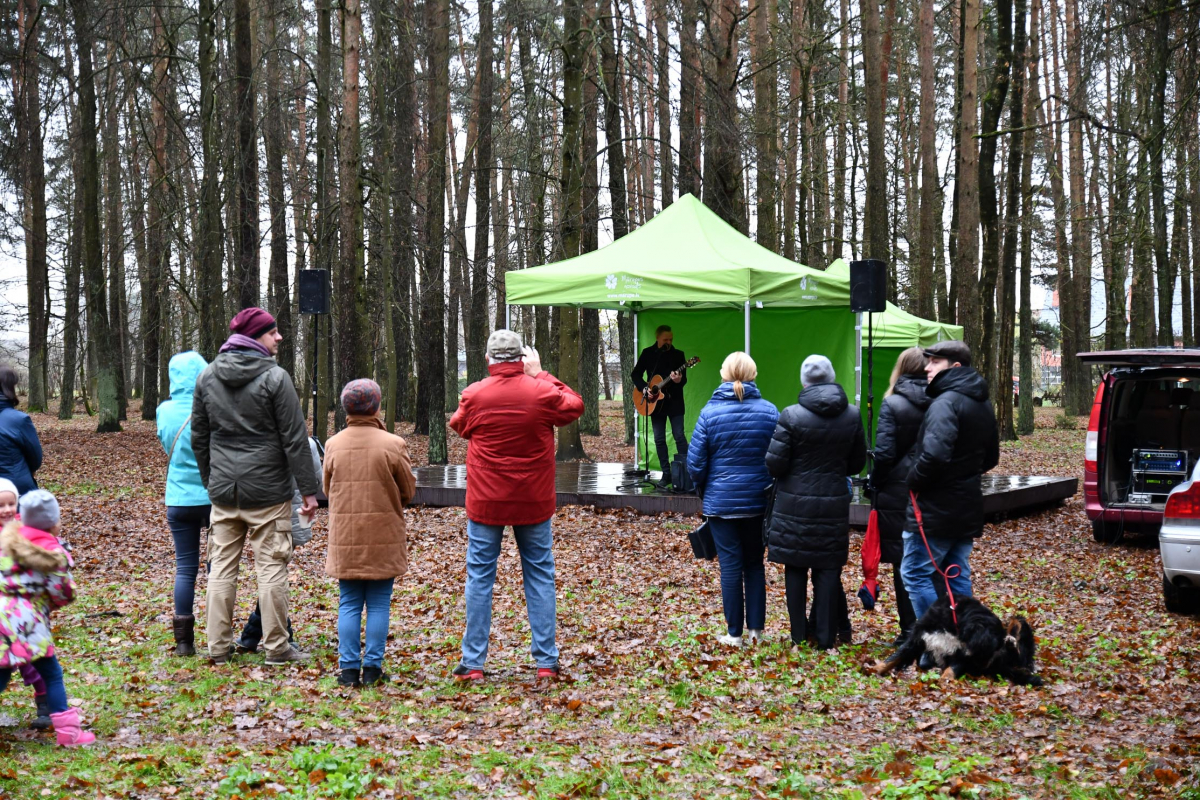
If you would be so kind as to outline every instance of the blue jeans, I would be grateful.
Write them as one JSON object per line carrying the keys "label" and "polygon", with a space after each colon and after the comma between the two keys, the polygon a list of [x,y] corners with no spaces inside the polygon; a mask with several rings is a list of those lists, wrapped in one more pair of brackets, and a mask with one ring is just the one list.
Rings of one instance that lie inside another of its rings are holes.
{"label": "blue jeans", "polygon": [[765,622],[766,597],[762,534],[763,516],[740,518],[726,518],[714,516],[709,518],[720,566],[723,609],[729,636],[742,636],[744,626],[752,630],[762,630]]}
{"label": "blue jeans", "polygon": [[[512,526],[521,559],[523,583],[532,641],[531,652],[539,669],[557,667],[559,653],[555,641],[556,623],[555,568],[553,557],[551,519],[538,524]],[[467,575],[465,592],[466,610],[466,628],[462,643],[462,666],[482,670],[487,657],[492,617],[493,592],[497,566],[505,526],[481,524],[468,519]]]}
{"label": "blue jeans", "polygon": [[193,616],[195,589],[200,559],[200,545],[201,529],[208,526],[211,506],[167,506],[167,522],[173,538],[176,563],[174,590],[174,613],[178,616]]}
{"label": "blue jeans", "polygon": [[[51,713],[61,713],[68,710],[68,701],[61,668],[55,656],[50,656],[32,661],[33,666],[44,681],[46,688],[46,700]],[[6,689],[14,668],[0,669],[0,694]]]}
{"label": "blue jeans", "polygon": [[[339,665],[342,669],[358,669],[362,666],[382,668],[389,626],[391,601],[394,578],[370,580],[339,580],[340,597],[338,623],[338,643]],[[360,634],[364,605],[366,610],[365,653],[360,640]]]}
{"label": "blue jeans", "polygon": [[[904,551],[901,567],[901,573],[916,619],[920,619],[928,608],[937,600],[938,594],[934,581],[942,582],[942,578],[936,571],[920,535],[906,530],[903,534]],[[957,565],[960,573],[949,580],[951,590],[955,597],[972,597],[972,589],[969,557],[973,547],[974,539],[946,539],[929,537],[928,545],[941,570],[946,571],[950,565]]]}

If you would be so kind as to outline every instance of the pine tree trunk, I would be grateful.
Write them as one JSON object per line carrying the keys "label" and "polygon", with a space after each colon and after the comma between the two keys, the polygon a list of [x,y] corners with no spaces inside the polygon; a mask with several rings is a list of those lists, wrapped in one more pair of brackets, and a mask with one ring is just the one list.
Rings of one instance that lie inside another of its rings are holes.
{"label": "pine tree trunk", "polygon": [[290,283],[289,279],[284,166],[285,140],[283,115],[282,68],[281,58],[285,43],[278,40],[276,20],[282,13],[279,0],[266,0],[263,18],[265,25],[265,90],[266,104],[263,136],[265,148],[271,239],[269,278],[271,293],[269,310],[276,318],[279,333],[283,338],[279,346],[277,362],[296,380],[296,332],[292,320]]}
{"label": "pine tree trunk", "polygon": [[38,0],[21,0],[17,11],[20,40],[20,94],[15,103],[18,129],[18,150],[21,154],[20,163],[23,172],[24,216],[29,337],[28,408],[32,413],[47,410],[49,393],[47,358],[48,313],[47,302],[48,271],[47,262],[47,213],[40,98],[40,71],[38,65],[41,50],[38,23],[43,19]]}
{"label": "pine tree trunk", "polygon": [[471,309],[466,347],[468,375],[468,382],[483,380],[488,375],[485,354],[488,332],[488,272],[493,162],[492,127],[494,96],[494,38],[492,0],[479,0],[479,18],[477,76],[479,89],[478,130],[476,145],[475,198],[475,237],[471,286]]}
{"label": "pine tree trunk", "polygon": [[[316,268],[330,270],[333,262],[333,252],[336,227],[333,215],[336,209],[330,201],[333,192],[331,134],[329,99],[332,91],[332,0],[317,0],[318,35],[316,83],[316,199],[318,206],[317,231],[315,249]],[[332,320],[330,315],[322,315],[318,322],[317,363],[314,367],[318,373],[325,372],[325,379],[317,381],[317,392],[313,412],[314,435],[322,442],[326,441],[328,425],[328,410],[331,397],[332,373],[331,333]]]}
{"label": "pine tree trunk", "polygon": [[444,295],[445,209],[444,202],[447,178],[447,122],[449,110],[449,53],[450,39],[449,0],[428,0],[427,5],[426,48],[429,54],[429,76],[427,118],[428,132],[425,160],[428,166],[425,235],[426,248],[422,267],[421,294],[422,347],[417,349],[424,357],[419,377],[423,384],[428,410],[428,463],[434,465],[447,463],[445,375]]}
{"label": "pine tree trunk", "polygon": [[199,32],[200,125],[202,170],[198,233],[198,255],[197,294],[200,322],[200,352],[208,361],[214,358],[223,339],[224,311],[222,297],[221,219],[219,178],[220,158],[217,141],[216,68],[216,49],[214,0],[199,0],[198,28]]}
{"label": "pine tree trunk", "polygon": [[[1032,274],[1032,258],[1033,208],[1032,169],[1034,145],[1034,133],[1026,134],[1021,169],[1021,226],[1020,247],[1021,251],[1018,374],[1020,388],[1016,432],[1023,436],[1032,434],[1035,428],[1033,394],[1033,327],[1031,294]],[[1028,80],[1025,90],[1025,120],[1030,123],[1036,115],[1039,26],[1040,0],[1033,0],[1030,14],[1028,64],[1027,71],[1023,70]]]}
{"label": "pine tree trunk", "polygon": [[740,164],[740,134],[737,104],[738,30],[740,5],[738,0],[716,0],[708,7],[705,22],[705,48],[712,53],[712,71],[705,81],[706,95],[706,116],[704,130],[704,203],[728,223],[743,233],[747,233],[747,221],[743,201],[742,172]]}
{"label": "pine tree trunk", "polygon": [[[1021,214],[1021,175],[1024,159],[1025,132],[1023,131],[1025,110],[1026,0],[1015,0],[1011,7],[1015,13],[1012,19],[1012,97],[1010,107],[1009,128],[1013,131],[1008,158],[1003,251],[1003,263],[999,274],[1001,283],[995,386],[998,393],[999,406],[997,414],[1001,437],[1006,440],[1016,440],[1012,392],[1010,391],[1013,355],[1014,320],[1016,309],[1016,283],[1017,255]],[[1032,387],[1021,383],[1021,391],[1028,392]]]}
{"label": "pine tree trunk", "polygon": [[[121,169],[119,138],[119,105],[117,88],[120,71],[117,60],[117,47],[110,43],[106,48],[107,76],[105,94],[105,116],[102,133],[106,173],[105,182],[106,217],[105,222],[110,303],[109,308],[110,326],[118,343],[116,358],[117,389],[120,420],[127,420],[128,385],[126,380],[128,344],[128,310],[125,302],[124,231],[122,218]],[[118,24],[122,15],[113,15]]]}
{"label": "pine tree trunk", "polygon": [[961,44],[961,88],[956,185],[957,234],[954,269],[957,323],[964,327],[964,339],[974,353],[978,353],[981,343],[977,284],[978,278],[978,241],[980,208],[978,192],[977,111],[977,51],[980,14],[979,0],[962,0],[963,34]]}
{"label": "pine tree trunk", "polygon": [[[678,183],[680,196],[690,193],[698,197],[701,192],[700,99],[697,91],[704,84],[700,66],[700,48],[697,40],[698,8],[700,0],[681,0],[681,18],[680,41],[681,63],[680,100]],[[619,19],[619,7],[615,7],[614,16]]]}
{"label": "pine tree trunk", "polygon": [[[365,335],[366,307],[364,293],[363,203],[360,172],[361,153],[359,115],[360,88],[359,67],[362,28],[360,0],[343,0],[341,22],[343,66],[343,97],[339,139],[340,252],[337,269],[335,317],[334,321],[337,331],[338,375],[341,384],[371,374],[370,351]],[[338,407],[336,417],[340,428],[345,412]]]}
{"label": "pine tree trunk", "polygon": [[80,158],[81,168],[77,190],[80,194],[83,214],[83,256],[82,269],[86,294],[89,342],[96,358],[97,397],[99,410],[97,432],[103,433],[120,431],[115,355],[116,344],[109,325],[105,292],[106,281],[101,249],[95,82],[92,58],[92,21],[88,15],[88,0],[71,0],[78,63]]}
{"label": "pine tree trunk", "polygon": [[[883,71],[882,46],[878,0],[862,0],[862,31],[867,133],[866,198],[863,222],[864,238],[863,257],[890,262],[888,236],[889,230],[887,200],[887,165],[884,137],[886,98]],[[969,4],[979,0],[963,0]]]}
{"label": "pine tree trunk", "polygon": [[413,232],[415,225],[413,209],[413,188],[415,141],[414,128],[419,124],[414,76],[415,44],[415,24],[413,0],[401,0],[399,7],[396,63],[389,72],[393,82],[392,94],[394,101],[392,187],[392,231],[391,240],[395,270],[393,331],[396,344],[396,370],[398,374],[397,401],[399,417],[406,420],[413,419],[413,399],[409,392],[409,380],[413,371],[411,333],[416,327],[410,290],[413,274],[414,251]]}
{"label": "pine tree trunk", "polygon": [[[582,26],[582,0],[563,0],[564,41],[563,64],[562,192],[561,237],[564,259],[580,255],[583,221],[583,166],[581,158],[583,146],[584,76],[584,30]],[[580,389],[579,374],[580,325],[578,308],[561,306],[559,312],[559,359],[557,377],[567,385],[576,390]],[[559,429],[556,459],[561,462],[585,458],[578,420]]]}
{"label": "pine tree trunk", "polygon": [[657,46],[656,52],[658,140],[657,144],[662,192],[662,206],[665,210],[674,200],[673,160],[671,129],[670,96],[671,83],[669,70],[670,48],[666,0],[654,0],[654,27]]}
{"label": "pine tree trunk", "polygon": [[167,97],[170,65],[173,47],[167,36],[162,7],[156,2],[153,8],[155,48],[151,94],[151,149],[148,173],[147,218],[146,230],[148,259],[141,287],[142,392],[142,419],[154,420],[159,399],[159,358],[160,338],[165,326],[163,313],[166,276],[169,269],[169,246],[167,232],[169,217],[167,190],[168,155],[167,142]]}
{"label": "pine tree trunk", "polygon": [[[1144,143],[1149,163],[1150,188],[1153,219],[1153,247],[1158,289],[1158,346],[1174,346],[1172,313],[1175,282],[1175,269],[1169,257],[1168,242],[1168,217],[1165,198],[1164,151],[1166,144],[1166,95],[1170,54],[1170,31],[1171,17],[1166,0],[1155,0],[1150,6],[1155,15],[1151,29],[1149,63],[1150,97],[1149,140]],[[1075,126],[1072,130],[1072,160],[1074,156]],[[1069,26],[1072,0],[1067,0]],[[1076,243],[1076,256],[1080,256],[1082,243]],[[1074,172],[1072,172],[1072,192],[1074,201]],[[1080,212],[1080,228],[1084,224]],[[1077,124],[1082,131],[1082,121]]]}
{"label": "pine tree trunk", "polygon": [[[1065,0],[1065,14],[1067,55],[1070,175],[1070,195],[1072,211],[1072,266],[1074,311],[1073,322],[1075,328],[1074,349],[1062,349],[1064,385],[1064,412],[1073,415],[1084,415],[1090,412],[1093,399],[1090,368],[1077,358],[1077,353],[1091,350],[1092,243],[1085,184],[1086,168],[1083,156],[1083,120],[1081,115],[1086,106],[1087,87],[1083,73],[1082,56],[1084,34],[1078,12],[1077,0]],[[1162,15],[1162,24],[1169,25],[1168,16]],[[1163,257],[1165,261],[1165,229]]]}
{"label": "pine tree trunk", "polygon": [[234,272],[235,284],[231,290],[240,308],[255,307],[260,303],[258,244],[258,169],[256,88],[253,77],[253,34],[249,0],[234,0],[234,18],[233,22],[235,77],[235,110],[237,129],[237,261]]}
{"label": "pine tree trunk", "polygon": [[777,112],[773,103],[776,78],[774,49],[767,3],[761,2],[754,7],[752,35],[753,51],[752,58],[754,74],[754,118],[757,162],[756,191],[757,242],[771,251],[778,251],[778,235],[776,223],[777,181],[776,170],[778,159],[776,145],[778,133]]}
{"label": "pine tree trunk", "polygon": [[[585,61],[585,75],[583,93],[583,125],[581,155],[581,167],[583,174],[582,197],[582,227],[580,239],[580,253],[594,252],[599,246],[599,183],[597,149],[598,72],[594,49],[589,47]],[[600,415],[599,411],[601,355],[599,310],[586,308],[579,311],[580,343],[579,390],[584,402],[584,412],[579,422],[581,434],[599,436],[600,432]],[[596,0],[585,0],[584,21],[585,30],[592,31],[596,28]],[[668,165],[671,159],[663,156],[659,164]]]}
{"label": "pine tree trunk", "polygon": [[[610,198],[614,241],[626,235],[629,230],[625,177],[625,160],[621,119],[621,89],[619,40],[614,37],[615,0],[606,0],[600,19],[603,35],[601,39],[602,57],[604,121],[608,164],[608,186]],[[633,388],[631,376],[634,340],[630,312],[620,311],[617,316],[618,332],[619,360],[622,377],[622,395],[626,445],[634,443],[635,418],[632,400]],[[683,172],[681,168],[680,175],[682,193]]]}
{"label": "pine tree trunk", "polygon": [[[60,393],[59,419],[68,420],[74,417],[76,373],[84,360],[79,358],[81,342],[80,309],[80,286],[82,251],[82,205],[80,192],[76,191],[74,195],[69,226],[69,238],[65,254],[65,272],[64,297],[65,309],[63,336],[63,375]],[[81,174],[80,143],[77,114],[72,114],[68,108],[71,146],[71,173],[75,184],[79,185]],[[65,54],[70,62],[69,49]],[[74,71],[68,66],[68,75]],[[87,386],[82,386],[85,395]]]}

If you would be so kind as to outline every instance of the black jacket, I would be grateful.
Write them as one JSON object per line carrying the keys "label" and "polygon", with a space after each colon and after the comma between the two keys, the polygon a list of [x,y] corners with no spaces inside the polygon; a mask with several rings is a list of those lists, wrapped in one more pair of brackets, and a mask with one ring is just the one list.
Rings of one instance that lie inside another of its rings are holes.
{"label": "black jacket", "polygon": [[297,394],[286,371],[272,358],[249,350],[239,349],[220,354],[199,376],[194,393],[191,442],[202,479],[214,504],[245,509],[263,508],[291,501],[296,487],[302,495],[315,495],[320,487],[307,440],[307,429]]}
{"label": "black jacket", "polygon": [[687,382],[687,372],[683,373],[681,381],[677,384],[670,380],[669,374],[683,365],[686,359],[683,351],[673,348],[663,351],[654,344],[643,350],[632,370],[632,381],[637,389],[644,390],[650,379],[657,375],[663,378],[662,388],[664,399],[657,404],[652,416],[663,416],[672,417],[684,414],[684,387]]}
{"label": "black jacket", "polygon": [[[998,430],[985,379],[972,367],[953,367],[938,373],[928,385],[927,394],[931,400],[914,447],[908,487],[917,494],[926,536],[931,538],[954,539],[974,538],[982,533],[984,521],[980,476],[997,465],[999,458]],[[917,526],[910,502],[905,529],[916,532]]]}
{"label": "black jacket", "polygon": [[849,404],[843,388],[836,384],[823,384],[804,388],[796,405],[787,407],[781,414],[766,456],[767,469],[777,481],[776,497],[768,527],[769,561],[804,568],[842,568],[848,559],[850,494],[846,478],[861,472],[866,462],[865,436],[859,409]]}
{"label": "black jacket", "polygon": [[903,533],[909,499],[907,482],[912,463],[913,449],[930,400],[926,394],[928,383],[925,375],[901,375],[897,380],[892,394],[884,399],[878,421],[871,484],[875,491],[874,506],[878,513],[881,543],[881,560],[886,563],[899,564],[903,554]]}

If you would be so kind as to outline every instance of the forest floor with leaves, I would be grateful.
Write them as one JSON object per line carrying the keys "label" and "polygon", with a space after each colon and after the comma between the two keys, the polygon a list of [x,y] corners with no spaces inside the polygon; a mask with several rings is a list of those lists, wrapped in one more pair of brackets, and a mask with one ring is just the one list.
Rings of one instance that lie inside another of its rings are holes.
{"label": "forest floor with leaves", "polygon": [[[67,751],[27,728],[33,695],[16,680],[0,703],[0,797],[226,798],[491,797],[1051,797],[1198,796],[1200,622],[1164,612],[1156,541],[1141,538],[1111,548],[1093,543],[1079,496],[1057,508],[988,526],[973,555],[976,594],[1000,614],[1024,613],[1036,627],[1044,689],[1026,689],[984,679],[945,684],[933,673],[876,678],[863,665],[886,655],[896,631],[889,571],[879,609],[867,614],[851,599],[855,644],[827,653],[787,645],[782,572],[769,566],[767,643],[741,650],[724,649],[715,639],[723,628],[717,564],[693,560],[686,535],[698,519],[563,507],[555,518],[561,681],[535,682],[515,545],[506,538],[499,569],[488,680],[468,688],[451,681],[464,622],[465,520],[462,509],[410,509],[410,573],[396,584],[386,665],[394,680],[381,688],[350,691],[335,685],[337,585],[324,574],[324,511],[311,544],[297,551],[291,570],[291,612],[299,642],[315,656],[307,667],[270,668],[260,656],[242,656],[226,666],[171,655],[172,548],[161,500],[165,462],[151,423],[131,419],[123,433],[98,437],[87,417],[68,422],[36,416],[47,459],[38,478],[62,500],[65,530],[77,558],[78,601],[56,614],[56,638],[69,692],[100,738],[94,749]],[[1005,447],[1000,471],[1081,476],[1084,431],[1056,426],[1056,410],[1040,408],[1036,435]],[[619,407],[606,405],[603,437],[588,442],[598,459],[624,458]],[[244,560],[237,615],[243,621],[254,603],[251,563]],[[848,593],[858,588],[854,562],[843,573]],[[200,579],[197,616],[204,619],[204,578]],[[462,461],[462,443],[451,441],[452,460]]]}

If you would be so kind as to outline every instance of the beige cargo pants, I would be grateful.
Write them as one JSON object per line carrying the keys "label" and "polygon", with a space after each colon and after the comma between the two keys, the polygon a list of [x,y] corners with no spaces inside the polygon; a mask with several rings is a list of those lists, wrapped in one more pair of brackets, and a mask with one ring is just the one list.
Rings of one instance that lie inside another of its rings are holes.
{"label": "beige cargo pants", "polygon": [[262,649],[268,657],[284,653],[289,646],[286,624],[288,592],[287,566],[292,554],[290,500],[277,505],[255,509],[241,509],[213,504],[208,543],[209,574],[207,581],[207,630],[209,655],[216,658],[231,653],[233,638],[232,625],[239,565],[244,546],[248,542],[254,554],[258,599],[262,617],[263,631]]}

